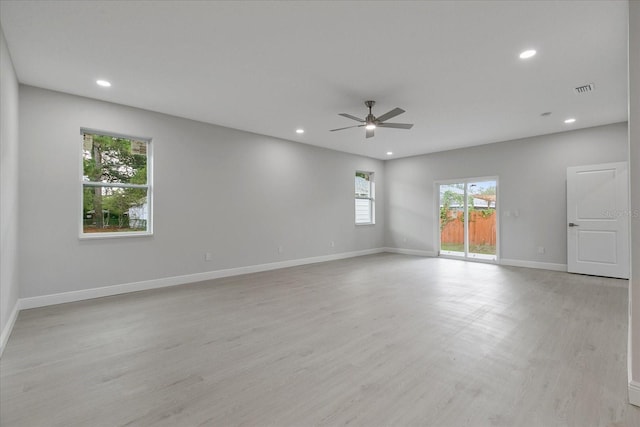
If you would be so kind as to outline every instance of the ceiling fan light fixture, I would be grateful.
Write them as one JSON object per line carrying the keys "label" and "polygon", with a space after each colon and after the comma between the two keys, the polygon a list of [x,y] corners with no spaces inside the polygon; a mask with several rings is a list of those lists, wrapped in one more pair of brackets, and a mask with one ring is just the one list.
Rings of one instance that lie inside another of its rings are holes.
{"label": "ceiling fan light fixture", "polygon": [[368,115],[363,119],[357,117],[346,113],[339,113],[339,116],[345,117],[358,122],[360,124],[330,130],[330,132],[359,127],[357,128],[365,127],[366,130],[365,137],[368,138],[374,137],[374,130],[379,127],[382,128],[409,129],[413,128],[413,124],[399,123],[388,123],[387,120],[397,116],[405,112],[405,110],[397,107],[378,117],[374,116],[371,111],[375,101],[370,100],[364,102],[369,111]]}

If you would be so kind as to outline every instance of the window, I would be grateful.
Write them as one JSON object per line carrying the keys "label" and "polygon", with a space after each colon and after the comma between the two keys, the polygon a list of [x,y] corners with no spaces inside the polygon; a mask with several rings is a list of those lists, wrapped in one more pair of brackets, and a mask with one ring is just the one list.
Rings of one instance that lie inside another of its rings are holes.
{"label": "window", "polygon": [[498,221],[497,206],[498,180],[496,176],[487,178],[467,179],[438,183],[439,195],[440,255],[461,257],[492,261],[497,261],[497,240]]}
{"label": "window", "polygon": [[375,224],[375,210],[374,205],[375,189],[373,177],[374,176],[373,172],[363,172],[357,171],[355,174],[355,224]]}
{"label": "window", "polygon": [[151,187],[150,140],[82,129],[82,180],[81,184],[82,202],[81,237],[107,237],[127,235],[151,235]]}

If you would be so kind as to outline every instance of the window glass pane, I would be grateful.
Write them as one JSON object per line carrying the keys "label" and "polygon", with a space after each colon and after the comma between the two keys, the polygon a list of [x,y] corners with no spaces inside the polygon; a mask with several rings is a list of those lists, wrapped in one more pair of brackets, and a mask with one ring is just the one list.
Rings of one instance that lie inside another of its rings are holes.
{"label": "window glass pane", "polygon": [[441,235],[440,240],[441,253],[447,255],[464,256],[465,252],[464,225],[464,203],[465,183],[461,183],[443,184],[439,186],[440,196],[440,231]]}
{"label": "window glass pane", "polygon": [[123,138],[93,134],[83,134],[83,181],[111,183],[147,184],[147,142]]}
{"label": "window glass pane", "polygon": [[371,205],[372,201],[368,199],[355,199],[355,221],[358,225],[358,223],[372,223],[371,210]]}
{"label": "window glass pane", "polygon": [[370,178],[369,174],[360,172],[357,172],[355,178],[355,197],[371,197],[371,193]]}
{"label": "window glass pane", "polygon": [[149,221],[148,188],[126,188],[102,186],[94,187],[84,185],[83,192],[83,233],[120,232],[144,232],[149,230]]}
{"label": "window glass pane", "polygon": [[494,260],[496,259],[496,230],[497,226],[496,215],[497,182],[493,180],[489,181],[476,181],[468,183],[468,249],[470,257]]}

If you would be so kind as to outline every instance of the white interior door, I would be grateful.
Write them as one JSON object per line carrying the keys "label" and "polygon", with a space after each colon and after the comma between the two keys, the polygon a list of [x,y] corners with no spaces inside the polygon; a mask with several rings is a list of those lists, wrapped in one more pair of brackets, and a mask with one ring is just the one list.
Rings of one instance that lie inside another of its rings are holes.
{"label": "white interior door", "polygon": [[567,168],[567,204],[568,272],[622,278],[629,278],[629,234],[628,175],[626,162],[574,167]]}

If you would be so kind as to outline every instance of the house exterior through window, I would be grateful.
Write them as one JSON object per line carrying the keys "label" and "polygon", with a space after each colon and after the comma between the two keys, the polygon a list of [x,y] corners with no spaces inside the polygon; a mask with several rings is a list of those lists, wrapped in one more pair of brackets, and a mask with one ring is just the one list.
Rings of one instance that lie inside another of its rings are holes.
{"label": "house exterior through window", "polygon": [[81,197],[82,203],[80,236],[85,238],[94,237],[107,237],[141,235],[148,235],[152,233],[151,222],[151,171],[150,140],[96,131],[81,129],[82,139],[82,164]]}
{"label": "house exterior through window", "polygon": [[375,187],[373,178],[375,173],[369,172],[356,171],[355,176],[355,225],[362,225],[375,224]]}

